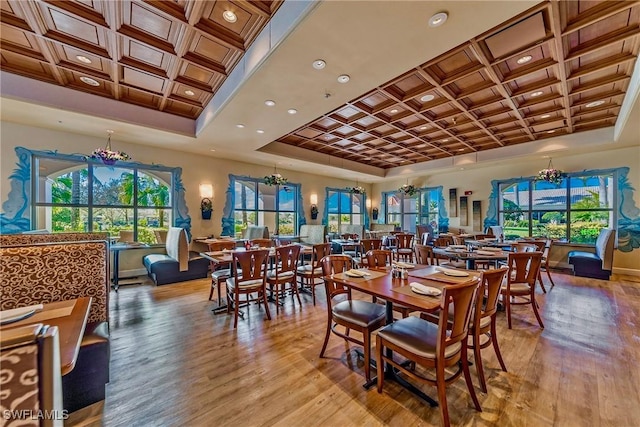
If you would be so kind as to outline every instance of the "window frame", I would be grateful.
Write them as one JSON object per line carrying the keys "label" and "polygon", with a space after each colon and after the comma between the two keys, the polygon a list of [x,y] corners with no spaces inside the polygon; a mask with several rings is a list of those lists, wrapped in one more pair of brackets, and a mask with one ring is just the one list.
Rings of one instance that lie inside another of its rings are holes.
{"label": "window frame", "polygon": [[[405,218],[411,216],[416,216],[417,222],[413,226],[414,233],[417,225],[425,225],[430,223],[429,219],[434,213],[429,211],[428,206],[425,214],[422,209],[423,194],[427,193],[427,202],[434,199],[437,203],[437,216],[436,221],[438,225],[438,230],[433,230],[436,232],[440,231],[444,232],[448,231],[448,218],[446,218],[446,213],[442,189],[442,185],[436,187],[424,187],[417,189],[416,195],[409,196],[398,190],[394,190],[381,193],[381,197],[383,209],[383,219],[385,223],[389,223],[389,215],[388,198],[391,196],[399,196],[401,209],[399,213],[391,213],[395,215],[400,215],[401,221],[400,226],[402,230],[411,230],[411,228],[405,226]],[[417,206],[415,212],[404,212],[404,201],[407,199],[414,199],[417,198]],[[436,199],[432,198],[431,194],[435,192]]]}
{"label": "window frame", "polygon": [[[274,209],[259,209],[259,199],[260,193],[259,188],[260,184],[266,185],[263,178],[257,178],[249,176],[229,174],[229,182],[228,193],[231,197],[227,199],[222,220],[222,236],[236,236],[235,227],[235,215],[236,211],[256,212],[256,219],[260,218],[259,212],[266,212],[275,214],[275,225],[276,229],[269,232],[273,235],[277,235],[280,225],[280,213],[294,213],[294,235],[297,235],[301,225],[305,223],[304,214],[302,208],[302,188],[300,183],[288,183],[282,186],[274,185],[275,189]],[[257,191],[254,192],[254,198],[255,208],[249,209],[241,209],[237,210],[235,207],[236,203],[235,185],[237,181],[243,181],[255,184]],[[293,198],[294,204],[293,210],[280,211],[279,206],[280,192],[279,187],[292,187],[296,193]],[[265,225],[257,223],[258,226]]]}
{"label": "window frame", "polygon": [[[503,193],[501,189],[505,186],[528,182],[528,209],[521,209],[522,214],[526,215],[528,223],[528,236],[534,235],[534,213],[555,212],[564,213],[566,217],[565,230],[566,239],[561,239],[560,242],[570,244],[580,244],[572,240],[571,229],[572,221],[571,216],[572,212],[610,212],[609,227],[617,228],[620,204],[619,200],[621,191],[620,184],[620,168],[615,169],[587,170],[563,174],[563,183],[566,183],[566,187],[560,189],[565,191],[564,196],[565,200],[564,207],[556,209],[542,209],[534,207],[533,200],[534,185],[536,181],[535,176],[515,178],[504,180],[498,180],[492,181],[493,190],[490,202],[490,207],[485,220],[485,227],[493,225],[504,225],[503,214],[510,212],[503,209],[502,197]],[[600,176],[610,176],[612,185],[610,207],[591,208],[585,209],[571,207],[572,187],[571,182],[573,178],[594,178]]]}
{"label": "window frame", "polygon": [[[325,187],[325,206],[322,224],[327,227],[327,233],[329,230],[329,215],[338,215],[338,233],[342,224],[342,215],[350,215],[350,220],[349,224],[354,224],[353,219],[354,215],[361,215],[361,220],[360,224],[364,226],[365,230],[369,228],[369,218],[367,206],[367,193],[356,194],[345,188]],[[339,212],[329,212],[329,202],[330,192],[338,193],[338,208]],[[345,194],[349,195],[350,205],[350,212],[343,213],[341,210],[342,200],[341,194]],[[361,212],[358,214],[353,214],[353,204],[354,206],[353,197],[355,196],[362,196]]]}
{"label": "window frame", "polygon": [[[93,204],[93,166],[103,166],[101,162],[79,154],[63,154],[56,151],[46,151],[30,150],[23,147],[15,147],[18,159],[17,168],[11,176],[13,189],[18,187],[21,191],[12,191],[7,201],[3,206],[6,211],[2,218],[2,233],[13,233],[33,230],[37,219],[37,209],[41,207],[76,207],[88,209],[88,215],[87,222],[93,230],[93,210],[107,207],[130,208],[134,210],[134,237],[137,233],[138,223],[137,209],[153,209],[153,206],[139,206],[137,198],[137,178],[133,196],[134,203],[130,206],[126,205],[100,205],[96,207]],[[40,159],[50,159],[70,162],[78,164],[79,169],[88,168],[88,198],[86,203],[64,204],[38,201],[36,196],[38,175],[38,163]],[[182,169],[178,167],[170,167],[154,164],[150,165],[137,162],[118,161],[118,167],[132,169],[136,178],[138,171],[148,171],[149,175],[154,176],[153,172],[169,173],[172,177],[169,186],[171,204],[161,208],[171,210],[171,225],[186,229],[189,236],[191,235],[191,219],[187,212],[184,189],[181,176]],[[8,218],[8,213],[17,210],[16,215],[12,218]]]}

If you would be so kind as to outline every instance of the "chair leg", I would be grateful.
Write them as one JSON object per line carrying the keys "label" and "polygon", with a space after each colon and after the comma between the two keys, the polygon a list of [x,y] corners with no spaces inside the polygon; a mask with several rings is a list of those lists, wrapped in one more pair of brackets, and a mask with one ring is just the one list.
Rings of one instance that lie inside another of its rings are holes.
{"label": "chair leg", "polygon": [[365,330],[363,333],[364,358],[364,367],[365,377],[367,384],[370,380],[370,353],[371,349],[370,340],[371,336],[369,330]]}
{"label": "chair leg", "polygon": [[546,293],[546,290],[544,284],[542,280],[542,276],[540,270],[538,272],[538,276],[537,280],[539,281],[541,289],[544,292],[542,293]]}
{"label": "chair leg", "polygon": [[236,288],[235,296],[234,301],[235,299],[234,308],[234,329],[236,329],[238,324],[239,310],[239,294]]}
{"label": "chair leg", "polygon": [[508,329],[512,329],[511,309],[510,302],[510,295],[506,294],[505,295],[505,303],[506,313],[508,324]]}
{"label": "chair leg", "polygon": [[383,370],[384,368],[383,351],[383,347],[382,340],[380,336],[376,336],[376,343],[377,363],[376,367],[377,371],[377,389],[378,393],[382,393],[383,387],[384,378],[384,374]]}
{"label": "chair leg", "polygon": [[507,372],[507,369],[502,357],[499,347],[496,330],[496,319],[495,314],[492,318],[491,329],[491,334],[490,332],[493,347],[501,367],[504,372]]}
{"label": "chair leg", "polygon": [[487,388],[483,368],[481,355],[480,340],[479,334],[474,332],[472,336],[474,358],[476,366],[477,375],[480,381],[481,389],[484,393],[487,393]]}
{"label": "chair leg", "polygon": [[312,301],[314,306],[316,305],[315,286],[315,279],[313,276],[309,278],[309,286],[311,287],[312,295]]}
{"label": "chair leg", "polygon": [[331,326],[332,320],[330,316],[328,319],[326,332],[324,342],[320,353],[320,357],[322,358],[324,357],[324,353],[326,349],[329,339],[331,331]]}
{"label": "chair leg", "polygon": [[209,301],[213,300],[212,299],[213,294],[214,290],[214,282],[212,281],[209,297]]}
{"label": "chair leg", "polygon": [[440,409],[441,420],[444,427],[450,427],[450,422],[449,418],[447,400],[446,396],[446,392],[445,371],[443,366],[440,365],[436,367],[436,381],[438,397],[438,401]]}
{"label": "chair leg", "polygon": [[551,276],[549,268],[547,268],[549,267],[545,268],[545,270],[549,279],[551,283],[551,287],[554,287],[555,285],[553,281],[552,276]]}
{"label": "chair leg", "polygon": [[[260,292],[262,293],[262,298],[264,302],[265,309],[268,321],[269,320],[271,320],[270,310],[269,307],[266,294],[266,289],[264,286],[263,288]],[[277,304],[278,304],[277,300],[276,303]],[[277,294],[277,289],[276,292]]]}
{"label": "chair leg", "polygon": [[298,288],[296,280],[294,279],[291,283],[292,288],[292,292],[295,292],[299,305],[302,306]]}
{"label": "chair leg", "polygon": [[475,390],[472,383],[471,378],[468,361],[466,343],[463,343],[462,364],[463,371],[466,383],[475,406],[475,408],[478,412],[482,412],[482,409],[476,395]]}
{"label": "chair leg", "polygon": [[531,297],[532,301],[531,301],[534,313],[541,328],[544,328],[544,326],[541,318],[538,311],[537,304],[533,296]]}

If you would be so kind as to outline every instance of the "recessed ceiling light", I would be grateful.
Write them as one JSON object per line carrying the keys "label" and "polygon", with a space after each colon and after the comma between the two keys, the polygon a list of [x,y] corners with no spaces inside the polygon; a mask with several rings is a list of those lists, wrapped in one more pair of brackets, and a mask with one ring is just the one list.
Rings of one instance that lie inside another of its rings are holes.
{"label": "recessed ceiling light", "polygon": [[605,103],[605,101],[601,100],[596,101],[590,102],[585,105],[586,108],[590,108],[595,107],[601,105]]}
{"label": "recessed ceiling light", "polygon": [[442,143],[443,142],[447,142],[450,140],[446,139],[443,139]]}
{"label": "recessed ceiling light", "polygon": [[289,114],[293,115],[297,113],[297,110],[292,108],[293,109],[289,109],[287,110],[288,114]]}
{"label": "recessed ceiling light", "polygon": [[423,148],[427,146],[427,144],[423,144],[425,143],[421,144],[420,144],[415,147],[419,148]]}
{"label": "recessed ceiling light", "polygon": [[84,76],[80,77],[80,79],[83,83],[84,83],[91,86],[100,86],[99,82],[92,78]]}
{"label": "recessed ceiling light", "polygon": [[245,128],[245,125],[240,123],[235,125],[237,126],[235,127],[240,128]]}
{"label": "recessed ceiling light", "polygon": [[545,119],[550,117],[550,114],[545,114],[539,117],[542,119]]}
{"label": "recessed ceiling light", "polygon": [[191,90],[187,90],[186,89],[185,94],[189,96],[194,96],[195,94],[195,92]]}
{"label": "recessed ceiling light", "polygon": [[422,102],[428,102],[434,99],[435,97],[435,96],[431,94],[426,94],[428,95],[425,95],[420,98]]}
{"label": "recessed ceiling light", "polygon": [[546,132],[550,134],[555,132],[555,130],[550,130]]}
{"label": "recessed ceiling light", "polygon": [[537,97],[543,94],[545,92],[541,91],[537,91],[532,93],[529,95],[532,97]]}
{"label": "recessed ceiling light", "polygon": [[459,152],[464,151],[464,148],[461,148],[457,150]]}
{"label": "recessed ceiling light", "polygon": [[260,134],[264,134],[265,131],[261,129],[257,129],[256,132]]}
{"label": "recessed ceiling light", "polygon": [[340,83],[346,83],[350,81],[350,76],[346,74],[345,74],[338,76],[337,81]]}
{"label": "recessed ceiling light", "polygon": [[275,106],[275,101],[271,100],[267,100],[263,103],[265,103],[265,105],[271,107],[271,106]]}
{"label": "recessed ceiling light", "polygon": [[517,62],[519,64],[524,64],[530,61],[531,61],[532,57],[531,55],[525,55],[518,59]]}
{"label": "recessed ceiling light", "polygon": [[431,27],[437,27],[445,23],[449,15],[445,12],[441,12],[434,15],[429,19],[428,24]]}
{"label": "recessed ceiling light", "polygon": [[211,152],[215,152],[217,150],[213,149],[210,149]]}
{"label": "recessed ceiling light", "polygon": [[420,126],[420,130],[425,130],[428,128],[426,126],[422,126],[421,128]]}
{"label": "recessed ceiling light", "polygon": [[88,57],[81,55],[77,55],[76,57],[78,61],[88,64],[92,63],[91,59],[88,58]]}
{"label": "recessed ceiling light", "polygon": [[232,23],[235,23],[237,20],[237,16],[234,12],[229,10],[225,10],[222,15],[225,21]]}
{"label": "recessed ceiling light", "polygon": [[398,113],[398,110],[397,109],[394,109],[390,110],[391,115],[392,114],[394,114]]}
{"label": "recessed ceiling light", "polygon": [[313,61],[312,65],[314,69],[320,70],[326,67],[326,63],[325,61],[321,59],[316,59],[318,60]]}

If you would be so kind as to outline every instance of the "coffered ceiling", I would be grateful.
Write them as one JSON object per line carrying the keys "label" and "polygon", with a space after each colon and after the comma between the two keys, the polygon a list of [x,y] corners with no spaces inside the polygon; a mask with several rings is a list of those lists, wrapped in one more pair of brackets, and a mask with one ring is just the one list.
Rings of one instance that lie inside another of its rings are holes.
{"label": "coffered ceiling", "polygon": [[[524,148],[547,141],[612,142],[615,126],[621,126],[625,141],[640,145],[640,135],[635,118],[640,118],[636,60],[640,47],[640,1],[632,1],[340,1],[283,1],[1,0],[2,120],[101,137],[114,128],[114,140],[215,156],[316,173],[374,181],[406,173],[422,173],[433,165],[465,155],[498,159],[493,153],[535,152]],[[446,10],[449,19],[437,29],[427,26],[429,16]],[[310,67],[314,59],[326,59],[327,67],[319,71]],[[351,79],[346,85],[336,81],[339,74],[349,74]],[[225,21],[223,12],[235,12],[236,22]],[[269,99],[278,103],[271,108],[263,103]]]}
{"label": "coffered ceiling", "polygon": [[52,1],[3,0],[0,4],[2,66],[3,70],[69,88],[193,119],[198,117],[252,42],[277,10],[282,1],[201,1],[187,0],[165,1],[116,1],[110,0]]}
{"label": "coffered ceiling", "polygon": [[640,7],[637,2],[587,2],[553,1],[544,3],[439,56],[420,65],[279,138],[279,142],[386,169],[464,154],[503,147],[615,125],[629,83],[640,46]]}

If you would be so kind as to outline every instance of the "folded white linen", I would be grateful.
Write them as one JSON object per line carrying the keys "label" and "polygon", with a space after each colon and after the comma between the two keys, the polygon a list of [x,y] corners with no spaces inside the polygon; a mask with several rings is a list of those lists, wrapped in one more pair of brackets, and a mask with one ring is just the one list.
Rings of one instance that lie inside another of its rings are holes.
{"label": "folded white linen", "polygon": [[394,265],[400,268],[411,268],[415,267],[415,264],[408,263],[396,261],[395,263],[394,261]]}
{"label": "folded white linen", "polygon": [[411,282],[409,285],[414,292],[425,295],[433,296],[437,296],[441,295],[442,291],[441,290],[437,288],[424,285],[417,282]]}
{"label": "folded white linen", "polygon": [[458,270],[444,268],[442,267],[436,267],[436,271],[437,270],[443,273],[443,274],[455,277],[467,277],[470,275],[467,272]]}
{"label": "folded white linen", "polygon": [[23,307],[6,310],[0,311],[0,323],[8,322],[19,319],[30,314],[43,309],[43,303],[34,305]]}
{"label": "folded white linen", "polygon": [[351,269],[347,271],[346,270],[346,274],[350,276],[359,277],[363,277],[368,276],[371,274],[370,273],[360,270],[355,269]]}

